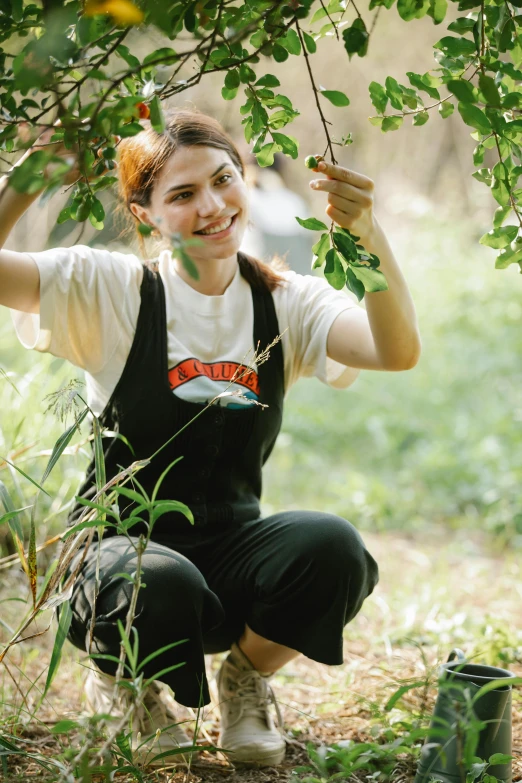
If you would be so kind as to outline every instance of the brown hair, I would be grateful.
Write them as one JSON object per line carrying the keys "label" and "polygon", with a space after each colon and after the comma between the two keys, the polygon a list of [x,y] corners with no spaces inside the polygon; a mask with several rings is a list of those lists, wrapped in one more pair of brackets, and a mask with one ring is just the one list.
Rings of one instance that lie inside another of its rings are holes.
{"label": "brown hair", "polygon": [[[166,113],[166,129],[158,134],[147,121],[143,131],[134,136],[122,139],[118,145],[119,194],[132,217],[136,230],[141,222],[131,213],[130,204],[134,202],[143,207],[149,207],[154,182],[169,158],[179,147],[190,146],[207,146],[226,151],[244,178],[244,164],[240,154],[231,138],[214,118],[195,110],[179,109]],[[285,280],[273,267],[239,252],[238,259],[241,273],[254,290],[272,291]],[[284,269],[284,263],[276,257],[274,265]],[[142,233],[137,231],[142,250],[144,248]]]}

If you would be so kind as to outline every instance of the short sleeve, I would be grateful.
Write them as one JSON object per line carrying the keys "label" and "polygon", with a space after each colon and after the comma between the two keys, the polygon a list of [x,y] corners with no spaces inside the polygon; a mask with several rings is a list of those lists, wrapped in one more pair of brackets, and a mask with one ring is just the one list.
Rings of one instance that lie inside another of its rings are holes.
{"label": "short sleeve", "polygon": [[327,340],[329,331],[336,318],[344,311],[359,306],[349,297],[348,292],[335,290],[322,278],[309,275],[301,275],[291,271],[284,273],[286,282],[275,290],[274,297],[280,330],[283,334],[282,338],[285,363],[285,385],[287,389],[301,377],[309,377],[314,376],[324,383],[337,388],[346,388],[354,382],[359,373],[359,369],[348,367],[327,357]]}
{"label": "short sleeve", "polygon": [[68,248],[56,248],[42,252],[29,254],[38,266],[40,277],[40,315],[35,315],[12,310],[12,319],[19,339],[24,347],[50,353],[67,360],[90,373],[98,373],[106,366],[122,338],[134,334],[140,303],[140,288],[143,271],[142,264],[135,255],[78,245]]}

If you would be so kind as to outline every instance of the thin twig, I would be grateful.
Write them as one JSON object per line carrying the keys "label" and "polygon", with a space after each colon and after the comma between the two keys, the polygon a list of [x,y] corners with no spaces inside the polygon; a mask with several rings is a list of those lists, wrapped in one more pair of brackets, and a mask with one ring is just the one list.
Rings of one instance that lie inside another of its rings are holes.
{"label": "thin twig", "polygon": [[338,41],[339,41],[339,36],[338,29],[336,24],[330,15],[328,10],[324,4],[323,0],[320,0],[321,7],[322,7],[326,14],[326,15],[333,26],[335,31],[335,34]]}
{"label": "thin twig", "polygon": [[327,141],[327,148],[329,149],[332,162],[335,166],[337,162],[334,154],[332,142],[328,131],[327,124],[331,124],[325,118],[319,100],[319,92],[316,86],[312,70],[309,61],[309,57],[303,38],[298,19],[295,19],[295,24],[302,48],[314,95],[316,103]]}

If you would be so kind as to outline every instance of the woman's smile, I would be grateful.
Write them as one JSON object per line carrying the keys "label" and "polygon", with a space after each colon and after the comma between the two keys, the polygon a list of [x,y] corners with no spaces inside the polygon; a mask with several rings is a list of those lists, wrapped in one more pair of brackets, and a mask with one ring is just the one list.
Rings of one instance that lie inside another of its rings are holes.
{"label": "woman's smile", "polygon": [[226,217],[209,225],[205,228],[194,232],[196,234],[214,240],[227,237],[231,234],[234,229],[238,212],[233,215]]}

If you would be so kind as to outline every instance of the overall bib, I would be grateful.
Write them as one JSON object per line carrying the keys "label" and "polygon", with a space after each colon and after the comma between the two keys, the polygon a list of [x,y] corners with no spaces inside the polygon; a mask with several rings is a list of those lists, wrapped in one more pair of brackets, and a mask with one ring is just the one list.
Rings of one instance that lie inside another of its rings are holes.
{"label": "overall bib", "polygon": [[[144,669],[146,678],[179,663],[180,667],[159,677],[174,689],[176,701],[194,707],[210,702],[203,654],[227,650],[241,635],[246,624],[261,635],[327,664],[342,664],[342,632],[377,583],[377,567],[356,530],[345,519],[319,512],[285,512],[261,519],[261,469],[272,450],[281,426],[284,390],[284,367],[281,340],[271,347],[269,360],[257,366],[260,405],[253,404],[239,408],[193,403],[174,395],[169,383],[165,294],[161,277],[144,266],[140,308],[134,340],[122,375],[100,419],[101,425],[124,436],[112,439],[104,454],[108,479],[135,460],[149,458],[198,414],[202,414],[164,448],[135,476],[150,496],[159,477],[177,458],[182,457],[167,473],[157,497],[184,502],[194,514],[194,525],[180,512],[169,512],[158,519],[141,563],[144,588],[140,591],[134,625],[139,635],[139,659],[177,640],[181,644],[153,659]],[[97,599],[92,653],[119,655],[118,619],[124,623],[133,586],[122,574],[136,570],[136,552],[127,539],[108,527],[100,544],[92,544],[70,600],[73,616],[69,637],[73,644],[86,651],[92,613],[97,550],[100,546],[100,591]],[[279,330],[272,294],[252,289],[254,314],[253,345],[262,351],[278,337]],[[88,497],[94,495],[94,462],[78,494]],[[120,496],[120,517],[127,518],[136,504]],[[99,658],[96,665],[110,675],[117,667]],[[128,532],[136,538],[146,527],[138,522]],[[73,524],[84,508],[77,503],[69,518]]]}

